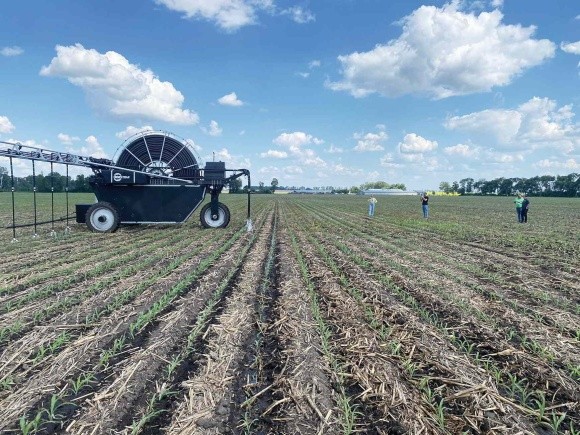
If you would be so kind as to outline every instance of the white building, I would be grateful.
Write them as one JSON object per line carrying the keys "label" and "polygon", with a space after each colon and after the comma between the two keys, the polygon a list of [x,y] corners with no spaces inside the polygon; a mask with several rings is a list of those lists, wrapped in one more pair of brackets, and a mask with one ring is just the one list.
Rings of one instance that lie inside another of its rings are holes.
{"label": "white building", "polygon": [[362,195],[367,195],[378,196],[382,195],[399,196],[406,196],[404,195],[410,196],[410,195],[414,196],[419,195],[419,192],[413,191],[406,191],[399,189],[369,189],[362,191]]}

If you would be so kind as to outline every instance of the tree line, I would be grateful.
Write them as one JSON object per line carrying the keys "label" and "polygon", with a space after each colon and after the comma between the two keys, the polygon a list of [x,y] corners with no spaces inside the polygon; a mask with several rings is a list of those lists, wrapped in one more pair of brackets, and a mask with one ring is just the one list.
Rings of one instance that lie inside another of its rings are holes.
{"label": "tree line", "polygon": [[[14,186],[16,191],[32,191],[35,186],[37,192],[64,192],[67,187],[69,192],[92,192],[89,182],[89,177],[84,175],[80,174],[73,178],[69,175],[68,177],[57,172],[51,172],[46,175],[42,174],[38,174],[34,177],[30,175],[23,177],[14,177]],[[0,167],[0,190],[10,190],[12,187],[12,179],[5,167]]]}
{"label": "tree line", "polygon": [[502,177],[491,180],[480,179],[476,181],[472,178],[466,178],[450,183],[445,181],[440,183],[439,189],[447,193],[451,193],[455,192],[460,194],[497,195],[510,196],[518,193],[522,193],[532,196],[547,196],[576,197],[580,197],[580,174],[576,173],[572,173],[567,175],[560,175],[554,176],[550,175],[536,176],[529,178],[506,178]]}

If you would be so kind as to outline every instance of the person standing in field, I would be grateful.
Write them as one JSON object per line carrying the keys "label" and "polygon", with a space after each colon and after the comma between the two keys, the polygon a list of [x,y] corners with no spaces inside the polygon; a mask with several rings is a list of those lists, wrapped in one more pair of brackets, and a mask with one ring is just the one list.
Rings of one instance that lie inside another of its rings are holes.
{"label": "person standing in field", "polygon": [[369,217],[373,217],[374,215],[375,210],[375,206],[377,202],[376,197],[375,199],[372,195],[371,197],[368,201],[369,204],[368,209],[368,213]]}
{"label": "person standing in field", "polygon": [[522,208],[524,199],[520,193],[518,193],[517,196],[514,201],[516,207],[516,211],[518,220],[519,223],[523,223],[522,212]]}
{"label": "person standing in field", "polygon": [[428,218],[429,216],[429,207],[428,205],[429,197],[427,194],[423,193],[421,196],[422,207],[423,215],[424,218]]}
{"label": "person standing in field", "polygon": [[530,201],[526,195],[523,195],[522,208],[521,213],[522,223],[527,223],[527,217],[529,206]]}

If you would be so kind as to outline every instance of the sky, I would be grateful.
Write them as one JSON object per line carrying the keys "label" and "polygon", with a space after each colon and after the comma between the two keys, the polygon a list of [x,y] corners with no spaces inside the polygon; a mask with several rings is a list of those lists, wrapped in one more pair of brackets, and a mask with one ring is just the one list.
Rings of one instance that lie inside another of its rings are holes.
{"label": "sky", "polygon": [[[373,181],[405,184],[408,190],[436,189],[442,181],[580,173],[580,68],[580,3],[570,0],[469,0],[459,1],[371,0],[57,0],[3,1],[0,12],[0,141],[17,142],[33,146],[89,156],[113,158],[126,139],[143,130],[166,130],[193,145],[202,164],[215,159],[226,162],[226,168],[249,168],[253,183],[269,185],[274,177],[281,186],[312,187],[350,187]],[[15,161],[16,175],[31,174],[30,161]],[[8,167],[8,161],[0,159],[0,166]]]}

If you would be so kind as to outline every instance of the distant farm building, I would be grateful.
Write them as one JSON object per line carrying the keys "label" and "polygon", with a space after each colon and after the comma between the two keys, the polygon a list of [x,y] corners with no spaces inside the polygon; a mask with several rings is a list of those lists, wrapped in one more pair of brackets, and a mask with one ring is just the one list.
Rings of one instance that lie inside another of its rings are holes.
{"label": "distant farm building", "polygon": [[378,196],[382,195],[397,196],[415,196],[419,194],[419,192],[413,191],[406,191],[399,189],[368,189],[361,192],[364,195],[369,195]]}
{"label": "distant farm building", "polygon": [[295,189],[290,192],[293,194],[331,194],[333,190],[329,189],[317,188],[318,189],[305,188],[303,189]]}

